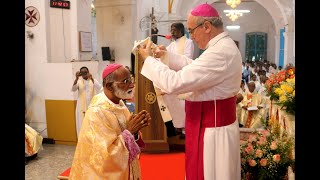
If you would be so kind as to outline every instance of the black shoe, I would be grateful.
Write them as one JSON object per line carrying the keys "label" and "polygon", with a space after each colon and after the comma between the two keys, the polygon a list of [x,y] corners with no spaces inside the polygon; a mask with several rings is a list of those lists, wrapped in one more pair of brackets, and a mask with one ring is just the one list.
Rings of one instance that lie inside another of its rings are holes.
{"label": "black shoe", "polygon": [[178,135],[182,135],[182,128],[175,128],[177,136]]}
{"label": "black shoe", "polygon": [[174,126],[173,125],[172,120],[165,122],[166,127],[167,131],[167,137],[170,137],[178,135],[176,134],[176,130]]}

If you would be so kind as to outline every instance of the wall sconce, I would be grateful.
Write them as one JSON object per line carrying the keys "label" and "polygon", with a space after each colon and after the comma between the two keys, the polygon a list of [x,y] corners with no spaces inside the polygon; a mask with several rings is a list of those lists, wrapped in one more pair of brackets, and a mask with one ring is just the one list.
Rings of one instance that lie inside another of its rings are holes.
{"label": "wall sconce", "polygon": [[27,35],[27,38],[32,39],[34,38],[34,34],[30,31],[26,31]]}

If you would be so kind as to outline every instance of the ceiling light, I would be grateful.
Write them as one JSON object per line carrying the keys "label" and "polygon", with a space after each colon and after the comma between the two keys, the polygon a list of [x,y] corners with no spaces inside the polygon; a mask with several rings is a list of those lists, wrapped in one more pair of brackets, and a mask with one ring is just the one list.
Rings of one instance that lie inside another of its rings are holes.
{"label": "ceiling light", "polygon": [[233,30],[240,29],[240,26],[238,25],[229,25],[231,26],[227,26],[225,27],[229,30]]}
{"label": "ceiling light", "polygon": [[234,9],[230,10],[224,10],[224,13],[228,13],[225,15],[228,17],[233,21],[234,21],[239,18],[239,17],[243,15],[243,13],[248,13],[251,11],[249,10],[237,10]]}
{"label": "ceiling light", "polygon": [[241,3],[241,0],[226,0],[226,4],[230,6],[230,7],[234,9],[235,8]]}

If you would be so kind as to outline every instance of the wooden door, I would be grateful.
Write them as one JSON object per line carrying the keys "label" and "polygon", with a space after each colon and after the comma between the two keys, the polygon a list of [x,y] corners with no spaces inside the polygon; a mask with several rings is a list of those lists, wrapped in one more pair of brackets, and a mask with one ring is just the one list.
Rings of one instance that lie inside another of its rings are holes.
{"label": "wooden door", "polygon": [[152,152],[156,153],[161,152],[169,152],[169,146],[167,142],[166,128],[162,119],[156,98],[154,87],[152,81],[151,81],[140,74],[141,69],[143,64],[135,56],[135,67],[133,73],[135,77],[136,84],[135,89],[136,87],[135,96],[135,114],[142,110],[147,110],[151,115],[152,120],[150,126],[146,127],[147,128],[142,129],[142,138],[146,144],[146,148],[141,151],[148,152]]}

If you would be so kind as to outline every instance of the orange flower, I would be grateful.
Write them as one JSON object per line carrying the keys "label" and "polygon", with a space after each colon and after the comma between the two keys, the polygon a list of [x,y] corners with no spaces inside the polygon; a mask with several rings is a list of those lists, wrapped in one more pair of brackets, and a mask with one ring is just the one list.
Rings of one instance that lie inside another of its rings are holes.
{"label": "orange flower", "polygon": [[267,165],[267,160],[268,159],[264,158],[260,160],[260,165],[264,167],[265,166]]}

